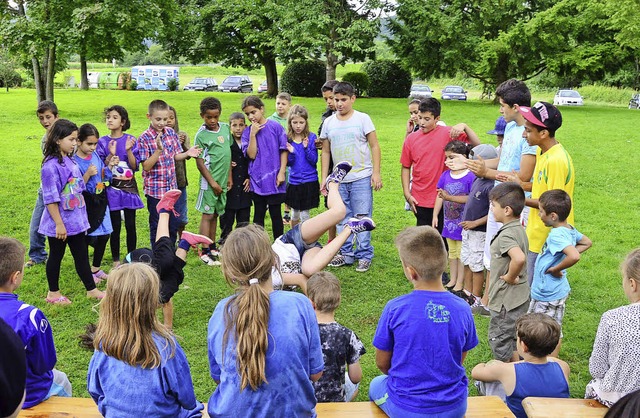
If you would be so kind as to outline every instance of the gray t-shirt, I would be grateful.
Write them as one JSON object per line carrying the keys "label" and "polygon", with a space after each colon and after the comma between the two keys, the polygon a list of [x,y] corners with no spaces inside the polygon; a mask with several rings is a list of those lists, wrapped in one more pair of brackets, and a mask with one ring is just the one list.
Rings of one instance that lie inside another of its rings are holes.
{"label": "gray t-shirt", "polygon": [[373,166],[371,156],[371,151],[367,139],[367,135],[375,130],[372,120],[367,114],[354,110],[352,116],[347,120],[339,120],[336,113],[329,117],[324,121],[320,137],[330,141],[331,156],[334,162],[349,161],[353,167],[343,181],[348,183],[371,176],[373,172]]}

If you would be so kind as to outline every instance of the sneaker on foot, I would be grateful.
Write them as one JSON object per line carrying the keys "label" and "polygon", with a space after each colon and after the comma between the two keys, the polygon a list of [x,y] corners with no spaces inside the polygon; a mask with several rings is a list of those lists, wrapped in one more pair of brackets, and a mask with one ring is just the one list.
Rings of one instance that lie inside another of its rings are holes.
{"label": "sneaker on foot", "polygon": [[95,284],[99,284],[100,283],[104,280],[106,280],[108,276],[103,270],[99,270],[99,271],[92,273],[93,279]]}
{"label": "sneaker on foot", "polygon": [[341,183],[346,176],[350,171],[352,167],[351,163],[347,161],[343,161],[334,165],[334,168],[331,174],[329,174],[327,178],[325,183],[327,184],[331,182]]}
{"label": "sneaker on foot", "polygon": [[187,231],[183,231],[181,235],[181,239],[184,239],[190,245],[195,247],[199,244],[210,246],[213,242],[210,238],[206,236],[193,233]]}
{"label": "sneaker on foot", "polygon": [[483,304],[480,302],[478,305],[470,307],[473,314],[477,315],[486,316],[490,316],[490,312],[488,308]]}
{"label": "sneaker on foot", "polygon": [[24,264],[24,268],[29,268],[34,266],[38,264],[42,264],[46,263],[47,260],[46,259],[42,261],[36,261],[32,259],[30,259]]}
{"label": "sneaker on foot", "polygon": [[361,218],[350,218],[347,223],[347,224],[353,233],[357,233],[374,230],[376,226],[374,222],[371,218],[367,217]]}
{"label": "sneaker on foot", "polygon": [[371,265],[371,261],[363,259],[361,259],[358,261],[358,265],[356,268],[356,272],[364,272],[368,271]]}
{"label": "sneaker on foot", "polygon": [[283,224],[285,225],[289,225],[291,220],[290,214],[289,213],[285,213],[285,215],[283,217]]}
{"label": "sneaker on foot", "polygon": [[348,264],[347,263],[345,257],[339,254],[336,254],[331,261],[328,265],[328,266],[333,267],[340,267]]}
{"label": "sneaker on foot", "polygon": [[470,306],[471,308],[476,301],[475,297],[472,294],[468,293],[463,289],[461,290],[453,290],[452,293],[466,301]]}
{"label": "sneaker on foot", "polygon": [[168,211],[172,211],[177,218],[180,215],[174,210],[174,206],[177,201],[182,193],[179,189],[173,189],[166,192],[157,204],[156,209],[159,214],[162,209]]}
{"label": "sneaker on foot", "polygon": [[200,257],[200,258],[203,262],[209,266],[220,266],[221,264],[219,261],[215,260],[212,259],[209,255],[210,254],[202,254]]}

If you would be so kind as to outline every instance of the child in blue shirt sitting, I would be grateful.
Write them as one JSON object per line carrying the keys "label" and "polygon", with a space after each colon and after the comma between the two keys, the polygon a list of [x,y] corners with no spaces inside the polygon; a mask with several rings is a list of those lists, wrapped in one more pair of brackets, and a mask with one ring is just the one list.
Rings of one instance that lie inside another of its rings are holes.
{"label": "child in blue shirt sitting", "polygon": [[569,398],[568,378],[570,370],[567,362],[549,356],[560,339],[560,326],[547,315],[536,313],[530,313],[522,316],[516,321],[517,346],[518,353],[524,360],[512,363],[495,360],[475,366],[471,373],[481,394],[485,395],[494,394],[498,396],[497,385],[501,386],[500,390],[505,396],[507,405],[517,418],[527,418],[521,401],[528,396],[539,397]]}
{"label": "child in blue shirt sitting", "polygon": [[[553,189],[545,192],[539,197],[539,215],[543,223],[548,227],[552,227],[535,264],[534,279],[531,288],[531,300],[528,312],[543,313],[553,318],[561,327],[565,311],[565,306],[570,290],[566,269],[576,264],[580,259],[580,254],[590,248],[592,243],[588,237],[580,233],[571,225],[567,221],[572,206],[571,197],[562,189]],[[557,346],[551,354],[554,357],[558,356],[562,339],[562,332]]]}
{"label": "child in blue shirt sitting", "polygon": [[376,364],[384,374],[373,379],[370,385],[369,396],[388,416],[407,418],[437,415],[439,417],[464,417],[467,406],[467,378],[462,364],[468,351],[478,344],[474,321],[469,305],[465,301],[445,290],[441,278],[447,263],[447,255],[442,238],[437,230],[429,226],[408,227],[395,238],[405,275],[414,287],[413,292],[391,300],[385,307],[379,321],[373,341],[376,351]]}

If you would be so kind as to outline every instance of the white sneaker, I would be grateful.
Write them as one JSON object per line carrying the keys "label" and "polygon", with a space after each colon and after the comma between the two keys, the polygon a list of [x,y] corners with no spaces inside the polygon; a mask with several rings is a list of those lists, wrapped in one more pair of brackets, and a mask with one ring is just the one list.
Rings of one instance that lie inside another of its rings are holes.
{"label": "white sneaker", "polygon": [[217,260],[212,259],[208,254],[202,254],[200,257],[200,258],[203,262],[209,266],[220,266],[221,264],[221,262]]}

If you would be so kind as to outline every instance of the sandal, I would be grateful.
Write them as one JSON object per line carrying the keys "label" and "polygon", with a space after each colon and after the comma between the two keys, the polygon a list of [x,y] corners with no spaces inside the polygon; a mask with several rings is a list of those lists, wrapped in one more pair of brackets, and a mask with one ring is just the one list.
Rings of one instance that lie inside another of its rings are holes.
{"label": "sandal", "polygon": [[103,270],[99,270],[96,272],[92,272],[92,274],[94,282],[96,285],[100,283],[108,278],[108,276]]}
{"label": "sandal", "polygon": [[70,305],[72,302],[65,296],[61,296],[57,298],[47,298],[44,300],[48,303],[56,305]]}

